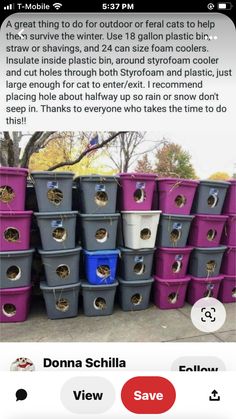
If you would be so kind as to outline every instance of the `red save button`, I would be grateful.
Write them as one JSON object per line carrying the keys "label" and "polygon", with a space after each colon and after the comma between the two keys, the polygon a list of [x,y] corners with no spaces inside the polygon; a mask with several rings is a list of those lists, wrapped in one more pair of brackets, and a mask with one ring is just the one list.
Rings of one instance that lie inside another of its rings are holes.
{"label": "red save button", "polygon": [[167,411],[171,408],[175,401],[176,397],[176,392],[174,387],[170,381],[165,378],[161,377],[151,376],[140,376],[132,378],[125,383],[122,389],[121,394],[121,398],[124,405],[128,410],[134,413],[141,414],[158,414],[163,413]]}

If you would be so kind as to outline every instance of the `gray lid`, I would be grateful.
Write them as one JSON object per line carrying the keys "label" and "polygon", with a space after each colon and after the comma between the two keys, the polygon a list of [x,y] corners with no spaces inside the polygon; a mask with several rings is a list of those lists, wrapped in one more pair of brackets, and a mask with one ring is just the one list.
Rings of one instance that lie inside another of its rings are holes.
{"label": "gray lid", "polygon": [[62,291],[68,290],[66,291],[72,290],[76,288],[79,288],[81,284],[79,282],[75,284],[59,286],[48,286],[46,282],[44,281],[40,283],[40,288],[41,290],[49,292],[53,292],[54,290],[58,291]]}
{"label": "gray lid", "polygon": [[64,256],[72,254],[72,255],[75,254],[80,253],[82,249],[83,248],[79,246],[77,247],[72,249],[54,250],[49,250],[49,251],[41,249],[38,249],[39,254],[43,255],[45,257],[55,257]]}
{"label": "gray lid", "polygon": [[203,247],[195,247],[193,251],[194,252],[198,251],[204,253],[213,253],[222,252],[226,250],[227,248],[227,246],[226,246],[222,245],[224,246],[212,247],[207,247],[209,248]]}
{"label": "gray lid", "polygon": [[230,184],[230,182],[224,181],[207,180],[200,180],[200,182],[199,186],[204,185],[212,187],[212,186],[221,187],[229,186]]}
{"label": "gray lid", "polygon": [[116,182],[118,181],[118,177],[116,176],[108,176],[93,174],[89,175],[83,176],[79,176],[75,179],[77,180],[80,181],[84,181],[101,182]]}
{"label": "gray lid", "polygon": [[115,288],[119,285],[118,281],[113,282],[115,283],[100,285],[102,284],[91,284],[84,280],[82,280],[81,283],[81,288],[86,290],[90,290],[89,289],[94,291],[98,290],[102,290]]}
{"label": "gray lid", "polygon": [[135,280],[130,281],[124,280],[119,277],[118,278],[118,282],[124,286],[128,286],[141,287],[147,285],[148,285],[154,282],[154,279],[151,277],[150,279],[142,280]]}
{"label": "gray lid", "polygon": [[104,220],[109,221],[111,219],[118,219],[120,217],[120,213],[114,213],[112,214],[80,214],[79,216],[84,219],[91,220]]}
{"label": "gray lid", "polygon": [[33,177],[44,178],[52,178],[56,180],[58,178],[72,178],[74,177],[74,173],[72,172],[62,172],[44,171],[33,171],[29,174]]}
{"label": "gray lid", "polygon": [[133,255],[134,255],[151,254],[155,252],[156,248],[148,248],[134,249],[127,248],[121,247],[119,247],[119,249],[121,253],[125,253]]}
{"label": "gray lid", "polygon": [[168,214],[162,213],[161,215],[161,219],[162,218],[173,220],[175,221],[176,220],[184,221],[185,220],[189,221],[193,219],[196,216],[194,215],[186,215],[172,214]]}
{"label": "gray lid", "polygon": [[33,248],[31,249],[19,251],[10,251],[0,252],[0,257],[3,258],[19,257],[23,257],[31,254],[34,253],[35,249]]}
{"label": "gray lid", "polygon": [[78,215],[78,211],[67,211],[65,212],[34,212],[34,215],[38,218],[48,218],[52,219],[59,218],[57,219],[66,218],[70,218],[75,217]]}

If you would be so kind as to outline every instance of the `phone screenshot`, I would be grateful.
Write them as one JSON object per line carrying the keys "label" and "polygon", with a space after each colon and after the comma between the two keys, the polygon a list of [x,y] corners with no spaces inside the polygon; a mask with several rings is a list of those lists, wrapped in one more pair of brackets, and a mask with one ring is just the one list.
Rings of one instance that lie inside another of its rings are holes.
{"label": "phone screenshot", "polygon": [[80,419],[153,419],[235,419],[236,345],[236,250],[235,44],[235,1],[150,2],[97,0],[88,2],[3,0],[1,4],[0,59],[0,240],[0,402],[2,419]]}

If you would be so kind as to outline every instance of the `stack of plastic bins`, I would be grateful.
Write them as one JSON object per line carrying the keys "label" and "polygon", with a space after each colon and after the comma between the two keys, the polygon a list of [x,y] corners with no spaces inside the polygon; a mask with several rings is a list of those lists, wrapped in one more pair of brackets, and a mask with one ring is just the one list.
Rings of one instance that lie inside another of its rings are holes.
{"label": "stack of plastic bins", "polygon": [[221,236],[228,218],[226,215],[221,215],[222,210],[229,182],[217,182],[208,180],[206,181],[200,181],[193,204],[192,210],[195,214],[195,218],[192,225],[189,237],[189,244],[195,247],[191,255],[189,265],[189,273],[191,277],[191,281],[188,289],[187,300],[190,304],[194,304],[198,299],[208,297],[218,298],[219,289],[223,276],[219,274],[222,260],[226,247],[220,245]]}
{"label": "stack of plastic bins", "polygon": [[79,279],[79,265],[81,248],[75,245],[76,219],[78,212],[71,211],[72,205],[72,192],[73,172],[44,172],[40,171],[31,173],[34,182],[39,212],[35,213],[40,232],[42,245],[42,249],[38,249],[41,256],[45,272],[45,282],[41,282],[40,287],[43,293],[47,314],[50,319],[60,319],[78,316],[78,301],[80,284]]}
{"label": "stack of plastic bins", "polygon": [[219,300],[224,303],[236,302],[236,179],[231,179],[229,188],[228,188],[224,204],[223,209],[224,214],[228,215],[228,219],[224,228],[222,236],[222,243],[227,245],[228,247],[224,254],[222,263],[221,268],[221,272],[224,277],[221,283],[219,294]]}
{"label": "stack of plastic bins", "polygon": [[91,175],[89,176],[81,176],[79,179],[78,188],[81,201],[81,208],[80,221],[82,230],[83,256],[86,280],[82,282],[83,307],[85,316],[104,316],[113,314],[115,295],[117,286],[116,275],[117,261],[119,252],[116,248],[117,231],[118,221],[120,214],[116,213],[116,206],[118,179],[114,176]]}
{"label": "stack of plastic bins", "polygon": [[28,315],[30,302],[31,288],[31,271],[32,257],[34,250],[30,248],[30,230],[32,211],[25,211],[25,204],[26,182],[28,173],[27,169],[21,168],[0,167],[0,232],[1,236],[0,241],[0,306],[1,310],[0,315],[0,321],[5,323],[16,322],[22,322],[26,320]]}
{"label": "stack of plastic bins", "polygon": [[185,179],[169,178],[160,178],[157,183],[158,187],[159,208],[162,212],[157,240],[157,248],[155,258],[155,270],[154,299],[156,306],[162,309],[170,309],[179,308],[183,306],[185,302],[187,287],[190,279],[187,273],[189,258],[192,251],[193,247],[186,245],[193,216],[190,215],[192,205],[198,183],[198,181]]}
{"label": "stack of plastic bins", "polygon": [[160,210],[152,211],[153,201],[156,183],[156,175],[144,173],[121,173],[119,179],[119,207],[121,211],[122,219],[121,226],[122,238],[120,250],[119,271],[119,297],[121,308],[125,311],[130,311],[143,310],[149,307],[151,289],[153,281],[152,274],[153,260],[157,231],[160,215]]}

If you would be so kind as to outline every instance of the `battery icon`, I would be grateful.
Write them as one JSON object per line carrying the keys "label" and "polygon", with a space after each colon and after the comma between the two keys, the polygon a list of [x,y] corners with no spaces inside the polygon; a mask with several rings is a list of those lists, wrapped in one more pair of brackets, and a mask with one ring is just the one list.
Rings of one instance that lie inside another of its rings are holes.
{"label": "battery icon", "polygon": [[217,3],[217,6],[218,10],[231,10],[233,6],[232,3],[228,2],[223,2],[225,3]]}

